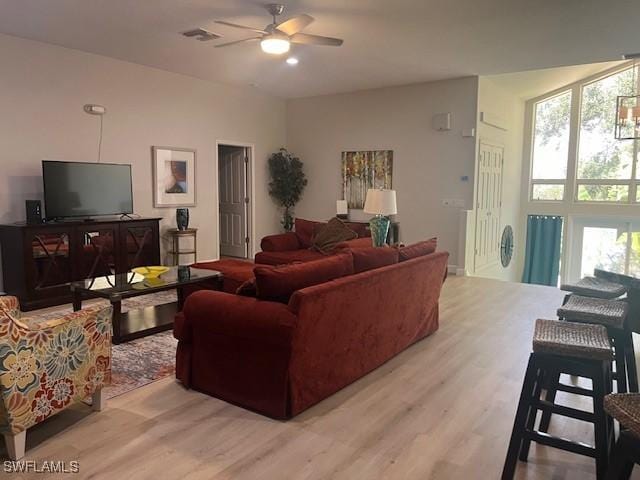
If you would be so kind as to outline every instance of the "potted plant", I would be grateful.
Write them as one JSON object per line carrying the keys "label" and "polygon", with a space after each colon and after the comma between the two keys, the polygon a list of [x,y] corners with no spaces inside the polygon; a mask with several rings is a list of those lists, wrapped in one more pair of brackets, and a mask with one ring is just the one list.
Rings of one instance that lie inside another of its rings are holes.
{"label": "potted plant", "polygon": [[271,179],[269,183],[269,195],[284,209],[281,223],[285,231],[291,231],[293,227],[293,208],[298,202],[307,183],[307,180],[303,171],[303,163],[284,148],[281,148],[279,151],[271,155],[268,161],[269,170]]}

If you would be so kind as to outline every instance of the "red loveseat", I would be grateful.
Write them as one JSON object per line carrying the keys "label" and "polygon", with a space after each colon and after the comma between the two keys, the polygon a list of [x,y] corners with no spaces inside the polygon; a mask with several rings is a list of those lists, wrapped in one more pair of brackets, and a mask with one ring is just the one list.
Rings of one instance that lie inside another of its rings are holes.
{"label": "red loveseat", "polygon": [[[294,262],[304,262],[319,259],[327,255],[310,249],[314,232],[314,228],[325,223],[296,218],[294,224],[295,231],[267,236],[262,239],[261,244],[262,251],[255,254],[255,263],[273,265],[277,265],[288,264]],[[362,238],[370,238],[370,231],[367,224],[350,222],[344,224],[358,234],[358,240]],[[369,241],[368,246],[372,245]]]}
{"label": "red loveseat", "polygon": [[[295,291],[289,299],[288,304],[214,291],[199,291],[189,296],[182,313],[175,318],[174,334],[179,341],[176,364],[176,376],[185,386],[274,418],[283,419],[292,417],[353,382],[381,365],[414,343],[436,331],[438,327],[438,303],[443,280],[446,275],[448,252],[436,252],[378,268],[349,275]],[[336,262],[347,255],[353,262],[353,253],[330,256],[325,261]],[[303,268],[309,264],[295,264]]]}

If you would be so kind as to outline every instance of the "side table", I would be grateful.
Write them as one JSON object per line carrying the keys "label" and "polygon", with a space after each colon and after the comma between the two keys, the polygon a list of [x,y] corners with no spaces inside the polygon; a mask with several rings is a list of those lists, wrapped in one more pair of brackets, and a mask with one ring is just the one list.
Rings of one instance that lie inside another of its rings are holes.
{"label": "side table", "polygon": [[[181,255],[194,255],[194,264],[197,260],[197,228],[189,228],[182,230],[175,228],[166,231],[172,240],[172,248],[169,252],[173,257],[173,265],[180,265],[179,261]],[[186,250],[181,249],[180,242],[181,238],[193,238],[193,247]]]}

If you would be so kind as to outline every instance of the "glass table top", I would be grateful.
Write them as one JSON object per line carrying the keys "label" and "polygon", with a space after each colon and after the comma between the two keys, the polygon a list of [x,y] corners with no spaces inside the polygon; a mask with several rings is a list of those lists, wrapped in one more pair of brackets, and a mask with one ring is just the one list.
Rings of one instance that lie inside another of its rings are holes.
{"label": "glass table top", "polygon": [[142,275],[131,271],[124,273],[98,277],[72,282],[71,291],[80,291],[107,298],[111,296],[132,296],[145,294],[157,290],[166,290],[183,285],[200,282],[204,280],[222,277],[222,273],[214,270],[193,268],[188,266],[181,266],[177,267],[169,267],[168,271],[154,278],[146,278]]}

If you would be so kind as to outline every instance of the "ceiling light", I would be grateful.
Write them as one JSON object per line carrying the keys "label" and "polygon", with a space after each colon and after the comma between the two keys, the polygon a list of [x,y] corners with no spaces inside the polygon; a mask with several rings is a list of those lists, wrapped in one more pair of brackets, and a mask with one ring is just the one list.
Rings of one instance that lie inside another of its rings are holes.
{"label": "ceiling light", "polygon": [[296,57],[289,57],[288,59],[287,57],[286,63],[290,65],[296,65],[300,62],[299,61]]}
{"label": "ceiling light", "polygon": [[290,48],[289,38],[285,35],[275,33],[264,37],[261,41],[261,48],[265,53],[279,55],[288,52]]}

